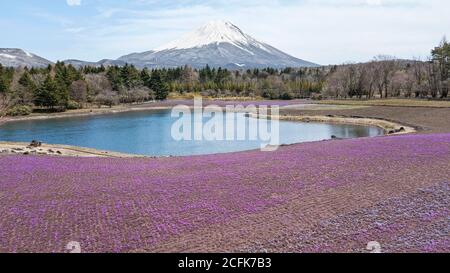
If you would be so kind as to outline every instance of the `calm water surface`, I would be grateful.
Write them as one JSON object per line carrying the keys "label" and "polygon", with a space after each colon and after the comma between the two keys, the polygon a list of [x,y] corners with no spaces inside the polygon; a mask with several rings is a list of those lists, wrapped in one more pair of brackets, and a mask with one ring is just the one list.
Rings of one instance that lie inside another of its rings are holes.
{"label": "calm water surface", "polygon": [[[181,156],[209,154],[259,149],[262,142],[249,140],[235,141],[176,141],[171,136],[171,125],[179,118],[171,118],[171,111],[161,111],[159,112],[133,112],[84,117],[78,117],[42,120],[13,122],[0,126],[0,141],[10,141],[29,142],[34,139],[46,143],[72,145],[119,152],[155,156]],[[341,125],[317,123],[307,123],[280,121],[280,138],[281,144],[289,144],[330,139],[332,135],[342,138],[371,137],[384,134],[381,128],[351,125]],[[243,118],[244,122],[248,126],[250,118]],[[232,114],[235,119],[235,124],[241,120]]]}

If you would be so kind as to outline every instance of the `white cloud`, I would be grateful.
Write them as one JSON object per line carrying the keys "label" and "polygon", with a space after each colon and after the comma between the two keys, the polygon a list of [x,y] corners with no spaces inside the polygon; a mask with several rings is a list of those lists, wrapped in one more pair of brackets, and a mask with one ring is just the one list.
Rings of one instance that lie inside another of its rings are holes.
{"label": "white cloud", "polygon": [[70,6],[80,6],[81,4],[81,0],[66,0],[67,4]]}

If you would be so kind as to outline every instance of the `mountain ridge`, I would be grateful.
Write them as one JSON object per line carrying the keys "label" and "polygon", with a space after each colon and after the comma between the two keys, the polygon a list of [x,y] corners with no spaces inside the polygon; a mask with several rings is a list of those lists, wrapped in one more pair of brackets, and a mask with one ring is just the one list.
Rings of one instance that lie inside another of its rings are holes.
{"label": "mountain ridge", "polygon": [[[65,63],[78,67],[87,66],[108,66],[115,65],[122,66],[128,63],[140,68],[170,68],[188,65],[195,68],[201,68],[207,65],[211,67],[221,67],[231,69],[244,69],[272,67],[276,68],[295,67],[315,67],[319,65],[292,56],[268,44],[259,41],[244,32],[237,26],[227,21],[220,20],[210,22],[176,40],[149,51],[133,53],[122,56],[115,60],[107,59],[96,62],[90,62],[73,59],[64,60]],[[6,66],[27,66],[44,67],[53,62],[20,49],[0,49],[0,63]]]}
{"label": "mountain ridge", "polygon": [[0,64],[7,67],[21,67],[19,66],[26,67],[24,66],[33,67],[46,67],[50,64],[54,64],[52,62],[42,57],[19,48],[0,48]]}
{"label": "mountain ridge", "polygon": [[194,67],[203,67],[207,65],[214,67],[236,68],[240,69],[245,68],[252,68],[275,67],[279,68],[288,67],[313,67],[318,65],[307,61],[296,58],[279,50],[274,47],[255,39],[251,36],[244,33],[240,28],[228,21],[212,21],[187,34],[180,39],[173,41],[154,50],[140,53],[134,53],[120,57],[119,60],[134,64],[139,67],[173,67],[186,65],[190,65]]}

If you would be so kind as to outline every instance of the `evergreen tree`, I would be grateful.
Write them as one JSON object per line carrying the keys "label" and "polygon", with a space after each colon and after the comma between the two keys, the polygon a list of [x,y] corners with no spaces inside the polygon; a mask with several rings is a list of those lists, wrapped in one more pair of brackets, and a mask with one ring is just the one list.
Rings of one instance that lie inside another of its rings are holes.
{"label": "evergreen tree", "polygon": [[83,78],[81,74],[76,68],[71,65],[66,66],[63,62],[58,62],[55,66],[55,79],[57,83],[59,88],[68,90],[68,89],[73,82],[80,80],[84,79]]}
{"label": "evergreen tree", "polygon": [[167,83],[165,83],[162,76],[161,71],[157,70],[154,70],[151,75],[150,82],[150,89],[154,91],[157,100],[166,100],[169,92],[169,89]]}
{"label": "evergreen tree", "polygon": [[52,70],[52,66],[53,65],[49,64],[46,69],[46,73],[50,73]]}
{"label": "evergreen tree", "polygon": [[25,105],[31,103],[36,86],[36,85],[32,79],[30,74],[26,68],[24,72],[18,81],[19,85],[16,89],[14,95],[16,98],[18,104]]}
{"label": "evergreen tree", "polygon": [[35,75],[39,73],[38,69],[37,69],[34,67],[33,66],[30,70],[30,74],[33,75]]}
{"label": "evergreen tree", "polygon": [[149,87],[147,88],[151,88],[150,83],[150,78],[151,80],[150,74],[147,68],[145,68],[141,71],[140,75],[140,79],[144,86]]}
{"label": "evergreen tree", "polygon": [[0,63],[0,93],[5,93],[9,92],[10,85],[14,75],[15,70],[12,68],[3,67]]}
{"label": "evergreen tree", "polygon": [[19,84],[26,88],[30,90],[34,90],[35,86],[35,84],[31,77],[30,73],[26,70],[25,71],[22,75],[19,80]]}
{"label": "evergreen tree", "polygon": [[34,103],[36,106],[53,108],[58,105],[58,90],[56,82],[54,81],[50,75],[47,75],[47,76],[44,82],[37,88],[36,88],[34,96]]}
{"label": "evergreen tree", "polygon": [[112,66],[107,69],[107,77],[111,84],[112,89],[115,91],[119,91],[120,89],[123,85],[122,79],[120,76],[120,68],[117,66]]}
{"label": "evergreen tree", "polygon": [[56,97],[57,103],[56,105],[61,107],[65,109],[67,107],[69,100],[69,88],[67,88],[64,86],[57,86],[56,93]]}
{"label": "evergreen tree", "polygon": [[444,37],[439,46],[432,50],[432,57],[434,62],[437,66],[438,74],[439,72],[440,85],[441,97],[443,98],[447,97],[449,92],[450,70],[450,43],[448,43],[445,37]]}
{"label": "evergreen tree", "polygon": [[120,73],[120,75],[121,81],[127,90],[131,89],[139,85],[140,80],[140,76],[139,73],[136,68],[132,65],[127,64],[121,68]]}
{"label": "evergreen tree", "polygon": [[3,76],[2,78],[0,74],[0,94],[5,93],[8,91],[8,87],[4,78]]}

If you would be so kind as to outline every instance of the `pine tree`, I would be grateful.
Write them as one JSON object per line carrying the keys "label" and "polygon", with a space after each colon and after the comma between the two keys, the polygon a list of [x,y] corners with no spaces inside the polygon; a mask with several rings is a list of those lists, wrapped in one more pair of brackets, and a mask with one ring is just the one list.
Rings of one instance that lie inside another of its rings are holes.
{"label": "pine tree", "polygon": [[107,69],[107,77],[111,84],[112,89],[115,91],[119,91],[120,89],[123,85],[122,79],[120,76],[120,68],[117,66],[112,66]]}
{"label": "pine tree", "polygon": [[47,76],[44,82],[37,88],[36,88],[34,96],[34,103],[36,106],[47,107],[53,108],[58,105],[58,90],[57,85],[50,75],[47,75]]}
{"label": "pine tree", "polygon": [[150,82],[150,88],[155,92],[157,101],[158,100],[166,100],[169,92],[169,89],[167,83],[165,82],[164,81],[160,70],[154,70],[151,75]]}
{"label": "pine tree", "polygon": [[31,77],[30,73],[29,72],[25,70],[25,72],[24,72],[19,80],[19,84],[26,88],[30,90],[33,90],[35,88],[35,84]]}
{"label": "pine tree", "polygon": [[450,43],[448,43],[445,37],[444,37],[439,46],[432,50],[432,57],[434,62],[438,67],[440,82],[441,87],[439,88],[441,92],[441,97],[443,98],[447,97],[449,92],[450,70]]}
{"label": "pine tree", "polygon": [[27,69],[25,69],[18,82],[19,84],[16,88],[14,95],[18,103],[22,105],[26,105],[32,102],[33,94],[36,88],[36,85]]}
{"label": "pine tree", "polygon": [[8,91],[8,87],[4,78],[0,75],[0,94],[6,93]]}
{"label": "pine tree", "polygon": [[120,73],[121,80],[126,89],[131,89],[139,85],[140,76],[139,73],[136,68],[132,65],[127,64],[121,68]]}
{"label": "pine tree", "polygon": [[14,75],[14,69],[1,66],[1,63],[0,66],[0,93],[6,93],[10,91],[11,90],[9,90],[12,79]]}
{"label": "pine tree", "polygon": [[147,68],[145,68],[141,71],[140,76],[140,78],[144,86],[149,87],[147,88],[151,88],[150,83],[150,78],[151,80],[150,74]]}

